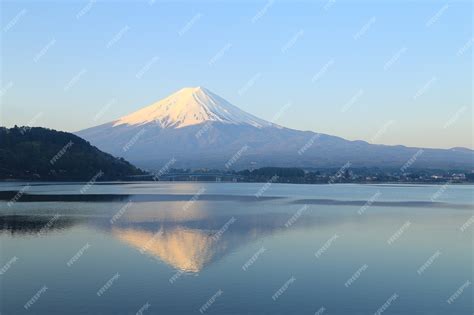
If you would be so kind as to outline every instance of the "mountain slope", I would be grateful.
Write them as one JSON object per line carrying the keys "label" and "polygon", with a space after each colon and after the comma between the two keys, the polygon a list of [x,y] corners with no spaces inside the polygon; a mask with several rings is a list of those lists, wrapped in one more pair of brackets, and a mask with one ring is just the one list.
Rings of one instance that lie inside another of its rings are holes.
{"label": "mountain slope", "polygon": [[122,179],[128,176],[143,174],[143,172],[124,160],[103,152],[92,146],[86,141],[73,134],[42,128],[16,127],[9,129],[0,127],[0,179],[30,179],[53,180],[90,180],[94,177],[98,180],[107,180]]}
{"label": "mountain slope", "polygon": [[186,88],[150,106],[112,122],[78,132],[77,134],[107,152],[124,157],[141,166],[153,169],[159,169],[172,160],[174,167],[187,167],[192,168],[203,167],[240,169],[256,166],[340,167],[349,162],[355,167],[381,167],[400,168],[413,159],[408,167],[473,169],[473,150],[463,149],[444,150],[412,148],[400,146],[373,145],[363,141],[349,141],[338,137],[306,131],[300,131],[282,127],[262,120],[244,112],[208,90],[201,88]]}

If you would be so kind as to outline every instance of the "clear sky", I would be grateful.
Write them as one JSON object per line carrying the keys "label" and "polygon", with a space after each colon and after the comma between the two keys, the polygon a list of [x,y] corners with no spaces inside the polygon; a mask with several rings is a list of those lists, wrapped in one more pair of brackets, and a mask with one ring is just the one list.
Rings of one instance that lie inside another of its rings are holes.
{"label": "clear sky", "polygon": [[7,1],[1,1],[1,125],[35,125],[68,131],[75,131],[110,121],[148,105],[183,87],[203,86],[252,114],[288,127],[331,134],[354,140],[360,139],[375,143],[448,148],[458,146],[473,147],[473,1],[402,0],[398,1],[317,0],[305,1],[162,1],[158,0],[114,1],[101,0],[67,1]]}

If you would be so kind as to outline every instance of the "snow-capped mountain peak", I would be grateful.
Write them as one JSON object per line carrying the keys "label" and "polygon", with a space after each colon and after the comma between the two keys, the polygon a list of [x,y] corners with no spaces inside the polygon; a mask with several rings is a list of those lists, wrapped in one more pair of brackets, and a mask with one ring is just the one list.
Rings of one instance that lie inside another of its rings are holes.
{"label": "snow-capped mountain peak", "polygon": [[139,125],[151,123],[157,123],[163,128],[180,128],[212,121],[233,124],[245,124],[260,128],[267,126],[271,126],[272,124],[264,120],[258,118],[241,110],[224,99],[202,87],[194,87],[190,88],[184,88],[169,96],[149,106],[121,118],[114,122],[114,126],[126,124],[129,125]]}
{"label": "snow-capped mountain peak", "polygon": [[[338,137],[282,127],[265,121],[243,111],[206,89],[198,87],[183,89],[158,102],[117,120],[77,132],[76,134],[104,151],[127,159],[142,167],[154,170],[162,169],[170,160],[177,161],[175,168],[190,168],[245,169],[261,166],[332,168],[338,168],[349,160],[352,167],[363,167],[400,168],[421,149],[399,146],[374,145],[363,141],[349,141]],[[473,151],[465,149],[442,150],[424,148],[422,157],[416,161],[417,167],[473,170]],[[197,124],[206,124],[212,121],[212,129],[206,129]]]}

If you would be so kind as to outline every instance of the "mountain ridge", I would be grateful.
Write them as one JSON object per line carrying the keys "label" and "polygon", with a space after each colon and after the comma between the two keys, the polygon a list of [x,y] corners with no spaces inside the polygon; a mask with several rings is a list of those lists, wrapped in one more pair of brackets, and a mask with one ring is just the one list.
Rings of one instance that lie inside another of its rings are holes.
{"label": "mountain ridge", "polygon": [[349,162],[356,167],[402,167],[408,163],[409,167],[473,169],[474,151],[467,149],[438,149],[372,144],[362,140],[347,140],[340,137],[309,131],[304,131],[283,127],[256,117],[241,110],[221,97],[202,87],[183,89],[147,107],[113,121],[75,133],[107,152],[127,159],[142,167],[159,169],[171,160],[176,161],[174,166],[192,168],[203,167],[240,169],[265,166],[300,167],[341,167]]}
{"label": "mountain ridge", "polygon": [[15,127],[9,129],[0,126],[0,179],[51,180],[64,180],[81,181],[94,179],[99,180],[110,180],[125,179],[132,175],[141,175],[146,174],[121,158],[117,158],[94,147],[85,140],[73,134],[40,127]]}

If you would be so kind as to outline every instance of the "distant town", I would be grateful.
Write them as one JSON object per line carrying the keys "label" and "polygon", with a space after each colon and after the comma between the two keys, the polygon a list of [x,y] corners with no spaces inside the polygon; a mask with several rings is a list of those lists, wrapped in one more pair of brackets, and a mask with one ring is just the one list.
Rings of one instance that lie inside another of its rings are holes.
{"label": "distant town", "polygon": [[336,169],[314,169],[267,167],[252,170],[232,171],[225,171],[214,169],[171,169],[166,172],[152,172],[148,175],[143,175],[131,176],[130,179],[152,180],[159,181],[204,181],[227,182],[263,182],[309,184],[363,183],[396,183],[453,184],[474,183],[474,171],[425,169],[414,169],[409,172],[403,172],[399,169],[357,168],[343,167]]}

